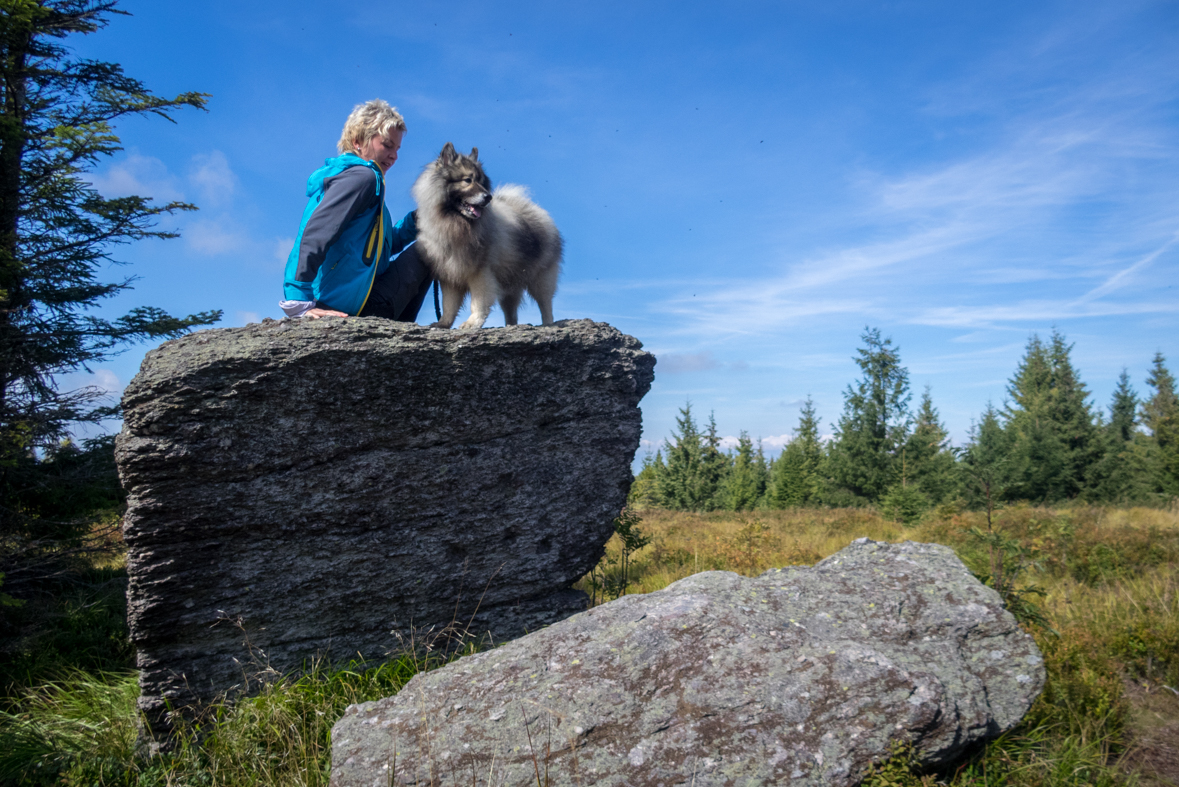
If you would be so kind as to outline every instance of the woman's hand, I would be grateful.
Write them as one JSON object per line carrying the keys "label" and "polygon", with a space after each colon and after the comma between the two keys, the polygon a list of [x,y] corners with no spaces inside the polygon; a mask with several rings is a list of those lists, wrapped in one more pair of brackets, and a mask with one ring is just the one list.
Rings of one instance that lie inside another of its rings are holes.
{"label": "woman's hand", "polygon": [[313,319],[317,319],[325,317],[349,317],[346,313],[334,310],[318,308],[311,308],[301,316]]}

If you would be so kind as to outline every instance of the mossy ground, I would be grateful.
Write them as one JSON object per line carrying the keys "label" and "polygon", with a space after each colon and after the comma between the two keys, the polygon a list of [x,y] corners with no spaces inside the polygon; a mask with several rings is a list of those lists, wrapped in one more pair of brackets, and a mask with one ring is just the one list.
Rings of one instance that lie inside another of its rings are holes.
{"label": "mossy ground", "polygon": [[[1047,689],[1019,728],[942,773],[918,773],[901,751],[867,780],[871,785],[1179,785],[1179,759],[1173,737],[1179,730],[1179,699],[1167,687],[1179,688],[1179,509],[1049,508],[1014,506],[1000,511],[990,532],[983,514],[943,508],[906,527],[867,509],[768,511],[744,514],[643,511],[640,527],[652,540],[628,558],[628,592],[651,592],[698,571],[717,569],[755,575],[770,567],[814,563],[857,538],[931,541],[951,545],[974,572],[988,579],[998,565],[1012,581],[1010,598],[1030,605],[1023,616],[1045,653],[1049,673]],[[6,615],[8,646],[0,656],[0,677],[6,685],[5,713],[0,718],[0,783],[45,785],[327,785],[330,728],[347,704],[394,694],[416,672],[442,662],[420,650],[385,664],[316,665],[303,677],[274,680],[258,698],[213,708],[190,735],[173,754],[146,762],[135,757],[135,681],[121,603],[122,566],[116,559],[81,569],[53,593]],[[615,540],[597,573],[599,594],[620,588],[620,544]]]}

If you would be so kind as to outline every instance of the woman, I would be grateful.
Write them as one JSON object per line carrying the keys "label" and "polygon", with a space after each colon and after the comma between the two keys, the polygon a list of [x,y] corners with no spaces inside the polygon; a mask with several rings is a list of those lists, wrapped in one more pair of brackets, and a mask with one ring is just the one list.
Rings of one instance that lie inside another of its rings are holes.
{"label": "woman", "polygon": [[406,126],[400,113],[384,101],[377,99],[355,107],[346,122],[337,147],[342,155],[330,159],[308,179],[307,193],[309,201],[285,270],[283,310],[290,317],[375,316],[414,322],[432,280],[412,244],[418,233],[412,211],[394,225],[385,204],[384,175],[396,161]]}

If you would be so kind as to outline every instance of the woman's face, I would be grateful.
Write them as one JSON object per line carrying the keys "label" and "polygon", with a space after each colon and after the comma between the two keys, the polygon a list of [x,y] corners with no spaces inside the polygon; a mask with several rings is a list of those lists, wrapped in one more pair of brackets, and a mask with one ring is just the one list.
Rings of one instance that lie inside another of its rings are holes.
{"label": "woman's face", "polygon": [[386,173],[396,162],[404,133],[400,130],[393,130],[383,137],[375,137],[366,142],[356,146],[356,152],[361,158],[374,163],[379,167],[382,173]]}

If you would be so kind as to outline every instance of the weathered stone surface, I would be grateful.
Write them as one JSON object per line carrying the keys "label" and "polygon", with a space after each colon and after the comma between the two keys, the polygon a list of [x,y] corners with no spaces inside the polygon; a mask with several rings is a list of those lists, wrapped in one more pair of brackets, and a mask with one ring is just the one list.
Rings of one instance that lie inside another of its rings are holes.
{"label": "weathered stone surface", "polygon": [[275,322],[192,334],[151,351],[123,397],[125,420],[116,455],[130,502],[124,531],[129,553],[129,620],[141,672],[141,707],[158,727],[167,700],[176,708],[238,686],[260,661],[279,671],[295,670],[312,658],[380,657],[399,645],[395,637],[457,621],[500,642],[586,608],[583,595],[568,587],[599,560],[630,483],[630,465],[641,434],[638,402],[652,382],[654,358],[635,340],[604,324],[583,320],[471,332],[439,331],[374,319]]}
{"label": "weathered stone surface", "polygon": [[535,785],[537,767],[550,784],[611,785],[853,785],[869,763],[889,757],[892,741],[910,742],[928,763],[945,762],[970,744],[1012,728],[1044,685],[1043,661],[1033,641],[1002,608],[997,593],[977,582],[948,547],[908,542],[894,545],[861,539],[815,567],[772,570],[752,580],[725,571],[697,574],[650,595],[627,597],[580,614],[494,650],[467,657],[437,671],[418,675],[395,697],[351,707],[333,729],[332,786],[349,787],[396,784]]}

